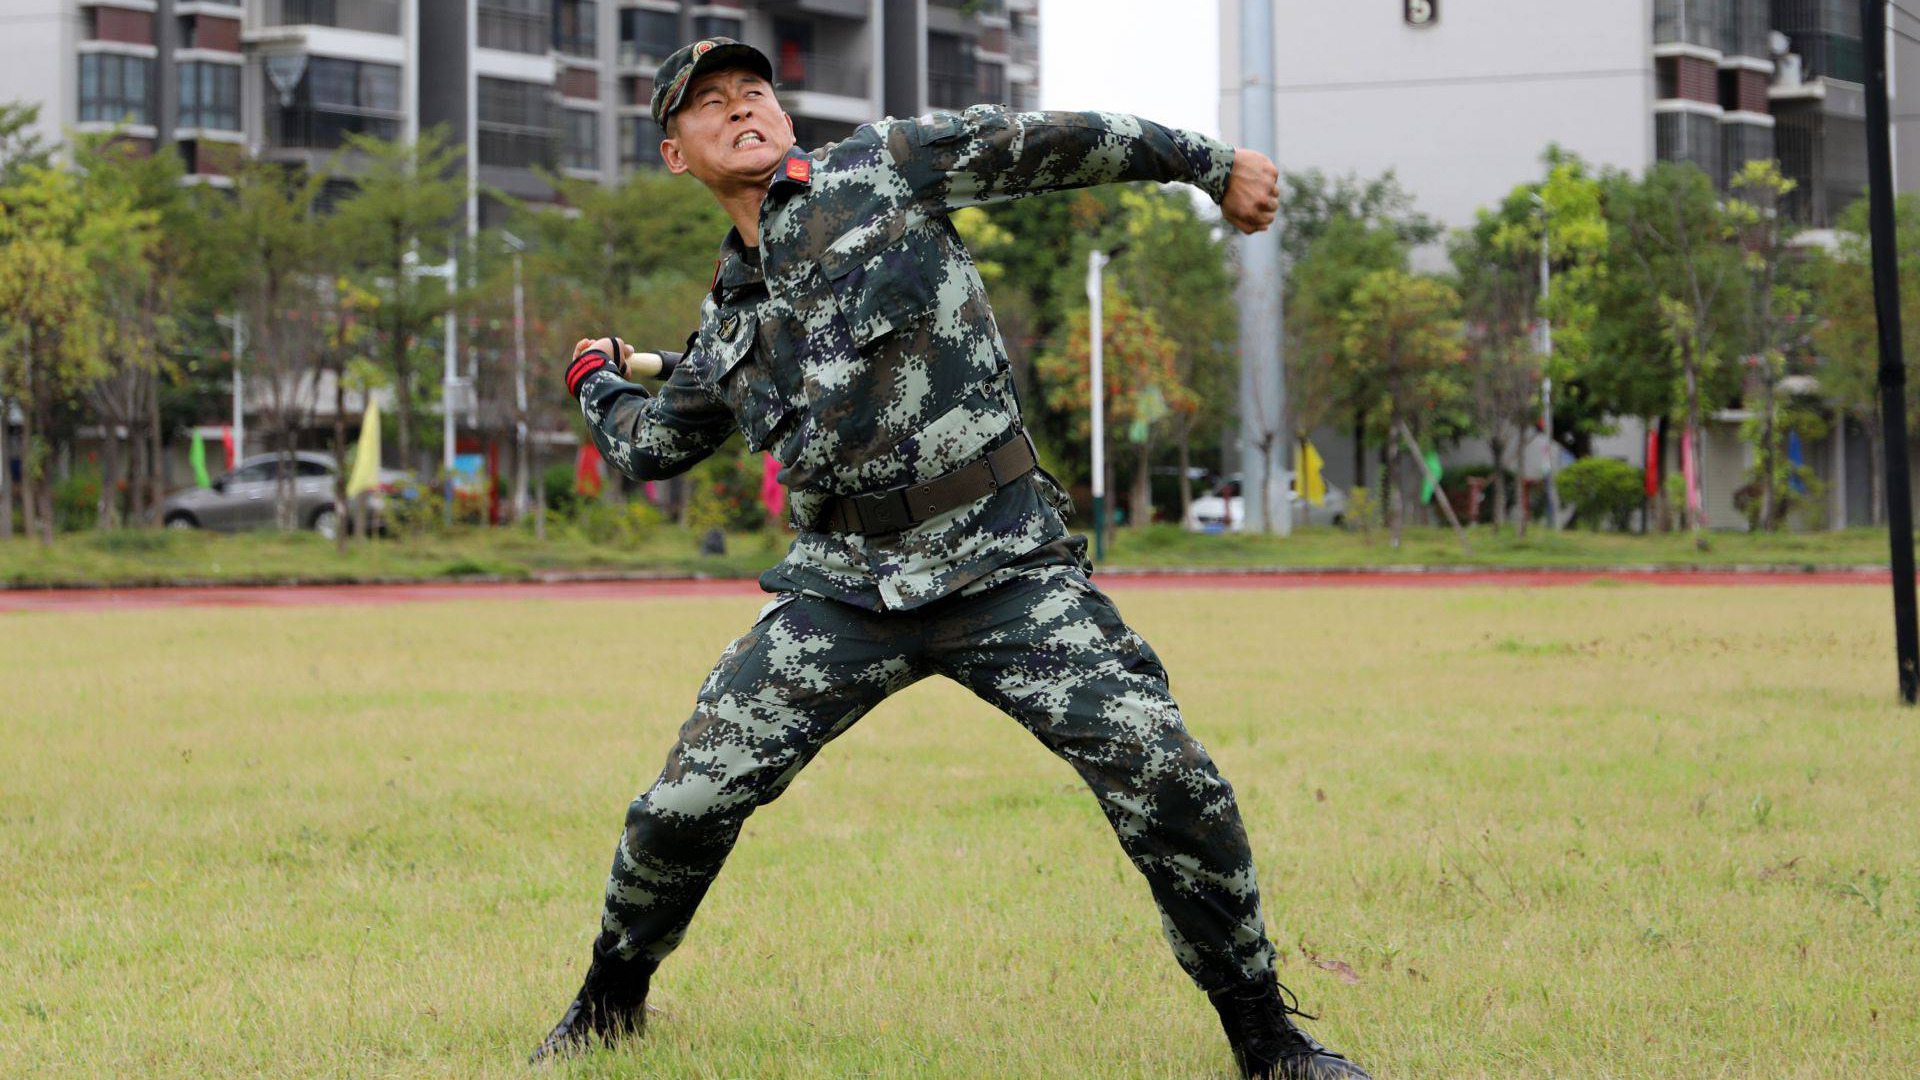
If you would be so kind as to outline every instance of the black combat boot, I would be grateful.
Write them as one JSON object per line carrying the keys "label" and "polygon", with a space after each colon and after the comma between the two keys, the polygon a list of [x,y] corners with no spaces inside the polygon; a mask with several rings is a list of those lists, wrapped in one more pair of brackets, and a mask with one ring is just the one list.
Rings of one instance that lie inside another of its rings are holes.
{"label": "black combat boot", "polygon": [[528,1060],[533,1064],[589,1050],[596,1040],[609,1044],[626,1037],[636,1037],[644,1031],[647,993],[655,964],[642,960],[625,961],[600,955],[597,949],[581,988],[553,1030],[533,1052]]}
{"label": "black combat boot", "polygon": [[1270,974],[1209,993],[1209,998],[1220,1017],[1242,1077],[1252,1080],[1371,1080],[1370,1075],[1338,1053],[1330,1051],[1293,1023],[1292,1015],[1312,1017],[1297,1010],[1297,999]]}

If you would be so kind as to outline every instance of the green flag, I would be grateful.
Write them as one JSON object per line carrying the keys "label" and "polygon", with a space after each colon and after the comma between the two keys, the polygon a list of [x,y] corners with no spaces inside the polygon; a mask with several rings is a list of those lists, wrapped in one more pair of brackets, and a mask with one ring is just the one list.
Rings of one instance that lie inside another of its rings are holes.
{"label": "green flag", "polygon": [[1423,480],[1420,501],[1425,503],[1431,500],[1435,493],[1436,487],[1443,475],[1440,458],[1437,451],[1428,451],[1424,456],[1428,474]]}
{"label": "green flag", "polygon": [[190,460],[197,485],[203,488],[211,487],[211,482],[207,471],[204,445],[201,431],[194,429],[190,452]]}

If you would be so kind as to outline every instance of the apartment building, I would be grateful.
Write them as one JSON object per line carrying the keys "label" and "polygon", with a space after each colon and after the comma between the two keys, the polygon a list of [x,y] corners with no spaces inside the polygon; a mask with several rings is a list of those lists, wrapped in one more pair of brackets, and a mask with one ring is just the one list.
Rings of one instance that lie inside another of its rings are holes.
{"label": "apartment building", "polygon": [[[802,144],[815,145],[842,137],[865,120],[987,101],[1038,107],[1039,0],[8,0],[0,51],[0,99],[40,101],[42,135],[56,142],[68,131],[114,130],[139,144],[176,147],[197,182],[223,183],[221,146],[308,168],[327,167],[350,133],[408,139],[425,127],[444,124],[464,147],[476,190],[536,201],[553,196],[541,170],[610,183],[630,169],[657,166],[660,133],[648,113],[656,68],[676,47],[704,36],[734,36],[767,52]],[[488,196],[473,200],[473,223],[490,225],[504,213]]]}

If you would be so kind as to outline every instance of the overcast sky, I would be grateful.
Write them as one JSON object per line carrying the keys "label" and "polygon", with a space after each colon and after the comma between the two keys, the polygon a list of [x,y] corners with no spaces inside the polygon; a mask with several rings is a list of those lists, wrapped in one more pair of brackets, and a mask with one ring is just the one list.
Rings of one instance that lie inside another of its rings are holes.
{"label": "overcast sky", "polygon": [[1166,124],[1219,136],[1218,0],[1040,0],[1042,107],[1052,109],[1099,109],[1131,113]]}

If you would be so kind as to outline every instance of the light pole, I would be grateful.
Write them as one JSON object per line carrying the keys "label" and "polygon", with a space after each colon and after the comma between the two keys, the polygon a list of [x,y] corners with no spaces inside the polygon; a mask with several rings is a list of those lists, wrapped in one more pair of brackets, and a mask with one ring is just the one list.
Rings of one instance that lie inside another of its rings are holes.
{"label": "light pole", "polygon": [[1555,444],[1553,432],[1552,384],[1550,366],[1553,350],[1551,325],[1545,309],[1550,293],[1550,245],[1549,230],[1550,210],[1542,196],[1536,192],[1530,197],[1539,210],[1541,222],[1541,238],[1539,264],[1540,286],[1540,309],[1538,318],[1540,329],[1540,350],[1543,360],[1542,399],[1542,423],[1545,440],[1544,453],[1544,477],[1547,491],[1549,528],[1557,531],[1560,527],[1561,513],[1554,474]]}
{"label": "light pole", "polygon": [[231,350],[233,363],[231,382],[231,425],[234,443],[234,463],[236,467],[244,455],[245,431],[241,359],[245,343],[244,323],[238,314],[231,316],[215,315],[216,323],[229,328],[232,334]]}
{"label": "light pole", "polygon": [[[1241,364],[1239,405],[1244,529],[1249,532],[1270,532],[1286,538],[1292,531],[1292,484],[1288,466],[1291,450],[1285,380],[1280,231],[1277,227],[1240,238],[1240,272],[1238,291]],[[1240,144],[1278,160],[1276,105],[1274,0],[1240,0]]]}
{"label": "light pole", "polygon": [[514,520],[517,525],[524,517],[528,504],[529,444],[528,399],[526,380],[525,316],[522,266],[525,243],[509,232],[502,231],[500,235],[513,252],[513,284],[515,365],[516,441],[516,458],[513,503]]}
{"label": "light pole", "polygon": [[1102,270],[1112,257],[1095,247],[1088,252],[1087,294],[1090,307],[1090,385],[1092,481],[1095,552],[1096,562],[1104,559],[1105,543],[1104,367],[1103,340]]}
{"label": "light pole", "polygon": [[447,284],[448,300],[444,324],[443,399],[443,465],[446,520],[451,524],[453,504],[453,480],[456,428],[453,399],[455,392],[464,382],[458,374],[458,356],[456,340],[457,318],[452,299],[458,280],[457,259],[451,257],[442,265],[432,266],[422,264],[415,253],[409,252],[406,257],[407,272],[417,277],[426,276],[442,278]]}

